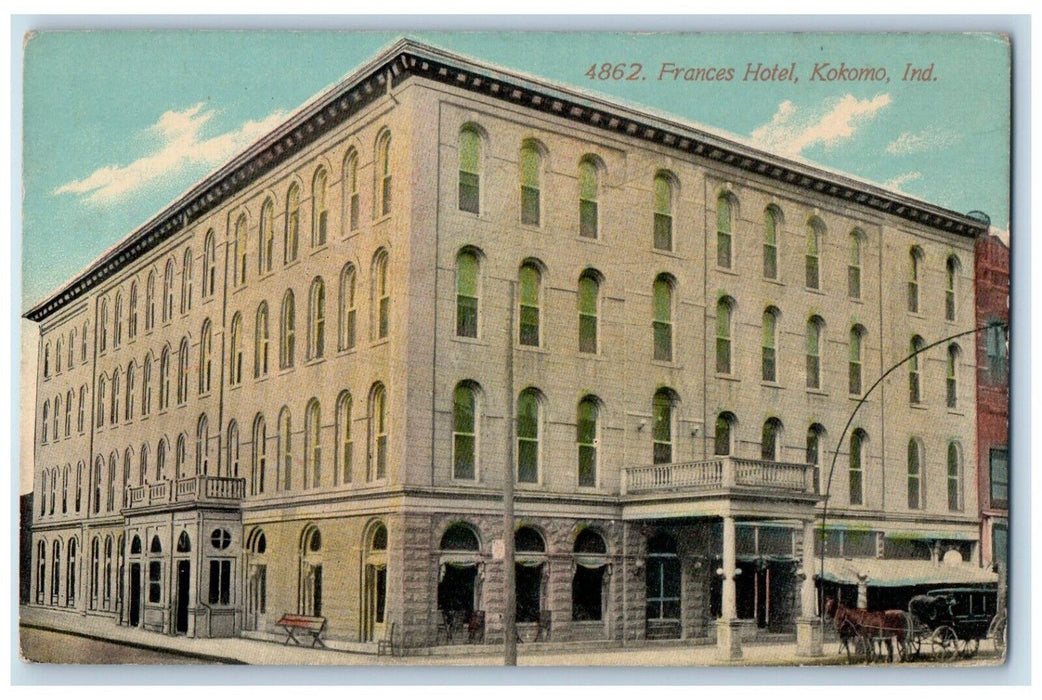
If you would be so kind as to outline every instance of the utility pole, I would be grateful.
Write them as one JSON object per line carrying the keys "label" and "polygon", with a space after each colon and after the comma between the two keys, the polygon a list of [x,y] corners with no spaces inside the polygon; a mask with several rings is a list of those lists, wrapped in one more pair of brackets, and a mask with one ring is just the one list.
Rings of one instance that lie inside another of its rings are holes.
{"label": "utility pole", "polygon": [[511,280],[508,287],[508,326],[506,334],[506,376],[507,394],[506,411],[508,443],[504,469],[504,511],[503,515],[504,571],[504,607],[503,616],[504,638],[504,666],[517,666],[516,602],[514,548],[514,479],[516,440],[516,422],[514,412],[514,327],[515,283]]}

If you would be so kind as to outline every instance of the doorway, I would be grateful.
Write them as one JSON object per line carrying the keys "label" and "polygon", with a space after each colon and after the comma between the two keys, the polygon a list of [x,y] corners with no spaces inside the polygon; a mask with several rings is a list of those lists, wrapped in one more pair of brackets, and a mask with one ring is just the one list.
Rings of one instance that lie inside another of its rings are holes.
{"label": "doorway", "polygon": [[190,560],[178,560],[177,565],[176,598],[175,625],[175,632],[178,634],[187,634],[188,630],[190,579]]}
{"label": "doorway", "polygon": [[446,564],[444,574],[438,586],[438,609],[445,611],[461,611],[469,614],[474,611],[475,585],[477,570],[476,565],[466,565]]}
{"label": "doorway", "polygon": [[365,579],[365,613],[364,617],[366,642],[382,639],[385,633],[385,619],[387,572],[386,566],[367,565]]}
{"label": "doorway", "polygon": [[136,627],[140,625],[141,619],[140,611],[141,605],[141,563],[132,563],[130,567],[130,588],[129,593],[130,597],[129,622],[132,627]]}

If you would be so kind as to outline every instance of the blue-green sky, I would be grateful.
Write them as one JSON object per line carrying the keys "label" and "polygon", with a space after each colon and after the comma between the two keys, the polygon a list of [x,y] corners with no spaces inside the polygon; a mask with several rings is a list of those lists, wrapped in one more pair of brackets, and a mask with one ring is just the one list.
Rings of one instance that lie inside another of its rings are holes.
{"label": "blue-green sky", "polygon": [[[899,34],[533,34],[417,33],[410,36],[502,66],[679,116],[782,152],[861,177],[960,212],[983,210],[1002,229],[1009,219],[1009,51],[1002,38],[983,35]],[[307,99],[339,80],[399,35],[391,33],[97,31],[41,33],[26,42],[23,141],[23,309],[35,303]],[[815,63],[886,69],[890,81],[860,82],[812,80]],[[660,78],[666,61],[680,67],[734,68],[733,81],[693,82]],[[592,80],[585,75],[593,64],[641,62],[643,81]],[[795,61],[797,81],[743,81],[749,63],[785,68]],[[932,81],[902,81],[908,63],[923,69],[933,64]]]}

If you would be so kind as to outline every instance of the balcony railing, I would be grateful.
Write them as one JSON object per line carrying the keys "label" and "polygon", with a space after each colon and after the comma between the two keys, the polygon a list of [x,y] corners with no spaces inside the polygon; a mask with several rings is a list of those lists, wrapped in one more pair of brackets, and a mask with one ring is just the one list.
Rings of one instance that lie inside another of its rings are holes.
{"label": "balcony railing", "polygon": [[815,467],[809,464],[787,463],[725,456],[708,460],[633,467],[625,469],[622,485],[624,494],[677,491],[690,492],[724,490],[738,488],[746,488],[780,492],[816,494],[818,490],[815,477]]}
{"label": "balcony railing", "polygon": [[165,480],[144,486],[128,487],[127,502],[130,508],[176,503],[195,502],[225,503],[242,500],[245,495],[245,478],[221,477],[203,475],[178,479],[172,482]]}

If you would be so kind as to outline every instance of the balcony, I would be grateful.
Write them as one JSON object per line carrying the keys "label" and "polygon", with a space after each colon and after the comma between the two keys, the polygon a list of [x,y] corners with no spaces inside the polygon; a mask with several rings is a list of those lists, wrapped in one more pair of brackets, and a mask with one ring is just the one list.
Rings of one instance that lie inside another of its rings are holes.
{"label": "balcony", "polygon": [[172,481],[166,480],[144,486],[128,487],[127,492],[127,504],[130,509],[173,505],[189,504],[210,505],[237,505],[245,496],[245,479],[241,478],[208,476],[203,475],[183,478]]}
{"label": "balcony", "polygon": [[759,517],[787,517],[808,514],[819,499],[816,468],[812,465],[724,456],[708,460],[631,467],[624,470],[621,487],[625,519],[659,517],[713,516],[727,514],[742,514]]}

